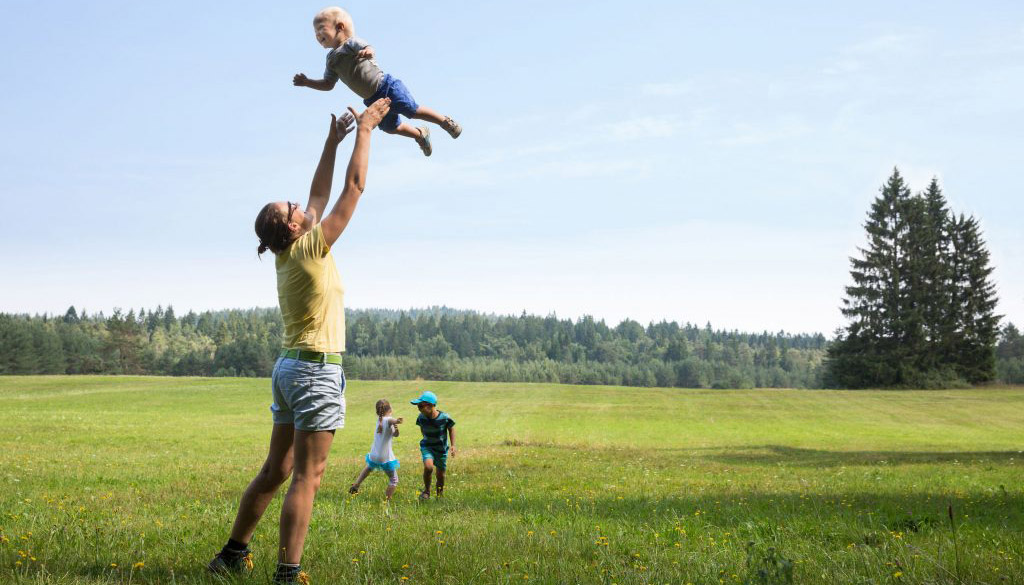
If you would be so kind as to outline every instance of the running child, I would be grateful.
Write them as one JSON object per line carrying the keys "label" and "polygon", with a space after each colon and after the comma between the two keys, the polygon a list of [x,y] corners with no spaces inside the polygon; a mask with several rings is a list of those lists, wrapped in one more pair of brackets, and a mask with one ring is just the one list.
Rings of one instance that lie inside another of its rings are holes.
{"label": "running child", "polygon": [[365,458],[366,466],[349,489],[350,494],[358,493],[360,485],[374,469],[381,469],[389,479],[388,486],[385,493],[387,502],[389,502],[397,487],[399,462],[394,455],[392,447],[392,439],[400,434],[398,426],[403,422],[403,418],[391,418],[392,409],[389,403],[385,398],[376,402],[376,412],[378,416],[374,437],[374,441],[370,451]]}
{"label": "running child", "polygon": [[322,79],[309,79],[304,73],[295,74],[292,84],[329,92],[339,79],[369,105],[382,97],[392,98],[390,111],[379,124],[380,129],[386,132],[413,138],[427,157],[432,153],[429,127],[425,126],[416,127],[400,119],[399,114],[408,118],[428,121],[438,125],[454,138],[458,138],[462,130],[461,126],[450,117],[442,115],[430,108],[418,104],[401,80],[383,72],[375,60],[375,49],[364,40],[355,36],[355,29],[351,16],[344,10],[338,7],[329,7],[318,13],[313,20],[315,38],[321,46],[328,49],[326,69]]}
{"label": "running child", "polygon": [[433,471],[437,470],[436,497],[443,497],[446,467],[449,444],[452,457],[456,455],[454,420],[448,414],[437,409],[437,398],[435,394],[426,390],[421,396],[410,402],[418,407],[420,413],[415,424],[420,427],[423,437],[420,443],[420,447],[424,468],[423,474],[424,488],[419,497],[422,500],[429,499]]}

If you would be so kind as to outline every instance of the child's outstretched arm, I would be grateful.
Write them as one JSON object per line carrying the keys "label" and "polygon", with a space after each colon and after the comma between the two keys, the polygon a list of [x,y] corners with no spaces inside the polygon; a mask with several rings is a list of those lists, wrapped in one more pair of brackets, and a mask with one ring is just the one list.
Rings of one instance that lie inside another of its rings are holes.
{"label": "child's outstretched arm", "polygon": [[401,417],[397,418],[391,418],[390,422],[393,432],[393,436],[397,437],[400,433],[400,429],[397,427],[405,420]]}
{"label": "child's outstretched arm", "polygon": [[449,435],[450,453],[453,458],[456,456],[455,433],[454,427],[450,426],[447,430]]}
{"label": "child's outstretched arm", "polygon": [[329,91],[333,89],[336,84],[336,80],[318,79],[309,79],[304,73],[298,73],[293,78],[293,85],[301,87],[308,87],[322,91]]}

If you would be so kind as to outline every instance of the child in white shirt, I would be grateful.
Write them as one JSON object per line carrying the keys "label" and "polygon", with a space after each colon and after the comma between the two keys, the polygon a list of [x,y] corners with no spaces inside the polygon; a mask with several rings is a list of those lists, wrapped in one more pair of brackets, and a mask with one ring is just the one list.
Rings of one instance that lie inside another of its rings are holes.
{"label": "child in white shirt", "polygon": [[350,494],[358,493],[360,485],[374,469],[380,469],[387,475],[389,482],[386,491],[386,501],[390,501],[397,487],[399,461],[395,458],[392,446],[392,438],[399,436],[399,425],[403,422],[403,418],[391,418],[392,410],[389,402],[384,398],[376,402],[376,412],[378,416],[372,449],[365,457],[366,466],[349,489]]}

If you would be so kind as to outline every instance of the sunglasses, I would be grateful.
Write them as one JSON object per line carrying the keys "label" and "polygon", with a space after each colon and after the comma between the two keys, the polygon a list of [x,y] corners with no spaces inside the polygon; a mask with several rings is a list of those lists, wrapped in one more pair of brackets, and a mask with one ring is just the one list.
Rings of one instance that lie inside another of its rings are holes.
{"label": "sunglasses", "polygon": [[298,205],[297,203],[287,202],[288,210],[286,218],[286,223],[291,223],[291,219],[293,212],[297,209]]}

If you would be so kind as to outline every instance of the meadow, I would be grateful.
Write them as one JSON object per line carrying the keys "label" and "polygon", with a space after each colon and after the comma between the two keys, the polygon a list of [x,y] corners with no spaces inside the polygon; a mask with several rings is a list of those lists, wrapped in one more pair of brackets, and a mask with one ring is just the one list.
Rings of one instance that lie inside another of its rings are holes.
{"label": "meadow", "polygon": [[[686,390],[554,385],[351,381],[348,390],[348,423],[337,436],[315,509],[303,563],[314,584],[371,583],[731,584],[736,583],[1023,583],[1024,574],[1024,388],[927,391]],[[225,540],[242,490],[261,464],[270,430],[268,379],[33,376],[0,378],[0,401],[7,411],[0,436],[0,583],[219,583],[204,567]],[[407,403],[423,389],[433,390],[457,423],[459,455],[451,460],[445,499],[416,502],[421,482],[414,408]],[[409,423],[396,443],[402,483],[387,516],[383,507],[384,477],[371,475],[357,497],[346,494],[372,439],[374,401],[387,396]],[[253,539],[255,572],[232,582],[268,584],[277,540],[278,497]]]}

